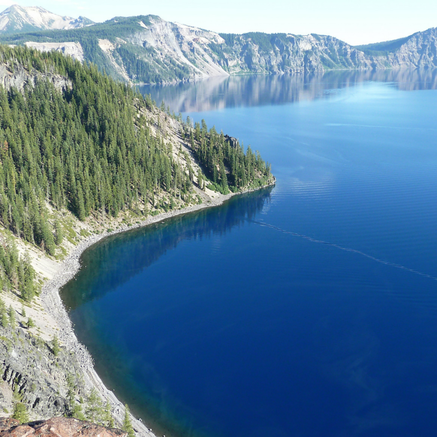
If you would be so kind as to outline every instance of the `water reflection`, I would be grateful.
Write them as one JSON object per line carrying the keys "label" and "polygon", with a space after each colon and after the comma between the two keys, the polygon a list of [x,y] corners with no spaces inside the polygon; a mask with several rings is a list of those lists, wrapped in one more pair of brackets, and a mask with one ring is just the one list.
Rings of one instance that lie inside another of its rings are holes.
{"label": "water reflection", "polygon": [[358,71],[339,71],[316,75],[262,75],[218,77],[191,83],[182,83],[175,86],[143,86],[138,89],[144,94],[151,94],[152,98],[159,104],[163,101],[175,112],[198,112],[222,109],[232,107],[269,105],[303,101],[308,101],[335,96],[335,90],[356,86],[361,82],[371,81],[384,82],[393,82],[398,89],[408,91],[414,90],[437,89],[437,70],[400,69],[400,70]]}
{"label": "water reflection", "polygon": [[242,226],[246,220],[253,220],[256,216],[270,200],[272,188],[268,188],[258,192],[250,193],[232,199],[224,205],[218,208],[202,210],[196,213],[176,217],[167,221],[110,237],[97,244],[85,252],[82,257],[82,269],[76,276],[74,281],[70,281],[61,291],[61,295],[66,307],[72,310],[91,300],[103,297],[108,292],[114,290],[156,261],[169,250],[174,249],[182,240],[210,238],[215,235],[221,236],[236,226]]}

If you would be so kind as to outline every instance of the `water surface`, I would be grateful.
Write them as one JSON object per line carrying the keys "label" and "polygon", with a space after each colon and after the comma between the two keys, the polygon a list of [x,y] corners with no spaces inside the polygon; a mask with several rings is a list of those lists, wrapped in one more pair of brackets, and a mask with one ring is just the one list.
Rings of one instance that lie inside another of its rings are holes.
{"label": "water surface", "polygon": [[435,123],[437,111],[436,75],[432,72],[406,71],[358,74],[341,73],[309,78],[278,77],[236,78],[149,90],[158,102],[163,95],[172,110],[213,125],[258,150],[271,165],[278,182],[275,188],[237,197],[221,207],[198,212],[104,240],[83,254],[83,269],[62,291],[80,340],[87,345],[105,382],[145,420],[149,417],[166,435],[223,437],[342,436],[403,437],[433,435],[437,425],[437,244],[436,217],[437,133]]}

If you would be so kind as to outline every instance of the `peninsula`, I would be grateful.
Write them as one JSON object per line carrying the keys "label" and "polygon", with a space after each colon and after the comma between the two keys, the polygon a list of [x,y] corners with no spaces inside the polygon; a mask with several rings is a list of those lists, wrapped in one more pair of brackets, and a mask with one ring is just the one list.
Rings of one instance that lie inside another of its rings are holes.
{"label": "peninsula", "polygon": [[[122,427],[126,416],[124,406],[104,385],[94,370],[92,358],[77,340],[58,293],[60,287],[73,277],[80,267],[80,254],[88,247],[106,236],[206,207],[219,205],[235,194],[273,184],[275,180],[259,154],[242,148],[238,140],[208,128],[204,122],[193,125],[131,89],[99,73],[95,66],[86,66],[58,53],[45,53],[22,47],[12,48],[0,46],[0,104],[1,118],[0,141],[0,336],[0,372],[2,379],[0,385],[0,417],[14,416],[34,420],[62,415],[91,421],[101,425]],[[141,436],[154,435],[145,424],[132,418],[133,429]]]}

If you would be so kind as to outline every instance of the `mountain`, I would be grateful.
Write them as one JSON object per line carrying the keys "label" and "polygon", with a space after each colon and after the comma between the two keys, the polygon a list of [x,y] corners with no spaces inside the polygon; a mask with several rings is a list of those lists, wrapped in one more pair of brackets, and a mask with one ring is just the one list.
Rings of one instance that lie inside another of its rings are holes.
{"label": "mountain", "polygon": [[424,31],[415,33],[407,37],[396,40],[361,46],[356,47],[367,55],[375,59],[386,59],[386,62],[393,68],[405,67],[426,68],[433,68],[437,66],[437,28],[431,28]]}
{"label": "mountain", "polygon": [[[112,392],[106,389],[94,370],[92,360],[85,348],[79,344],[58,294],[59,287],[67,282],[78,269],[80,255],[85,248],[109,235],[177,215],[220,204],[234,193],[273,184],[270,166],[248,147],[245,151],[236,139],[208,128],[204,121],[194,124],[157,107],[149,96],[144,97],[132,88],[99,73],[95,65],[84,65],[58,53],[43,53],[25,48],[0,45],[0,256],[0,413],[0,417],[15,411],[19,403],[21,414],[27,410],[32,421],[55,416],[69,416],[111,426],[122,426],[126,411]],[[136,420],[137,437],[155,437],[144,425]],[[25,435],[47,435],[40,429],[33,431],[27,427]],[[0,424],[0,436],[19,434],[2,429]],[[68,433],[78,436],[80,430]]]}
{"label": "mountain", "polygon": [[59,16],[40,7],[23,7],[16,4],[3,11],[0,15],[0,33],[9,34],[42,30],[65,29],[74,29],[94,24],[92,21],[84,17],[74,18],[63,16]]}
{"label": "mountain", "polygon": [[430,29],[396,41],[366,46],[354,47],[332,36],[312,34],[308,35],[251,33],[241,34],[223,34],[177,23],[168,22],[155,15],[130,17],[116,17],[103,23],[79,29],[50,31],[4,36],[0,40],[9,44],[24,44],[43,51],[56,50],[68,53],[76,59],[95,63],[100,70],[119,80],[137,84],[146,83],[173,83],[207,77],[240,74],[306,74],[334,70],[373,70],[404,67],[437,67],[437,60],[434,55],[436,48],[436,29]]}

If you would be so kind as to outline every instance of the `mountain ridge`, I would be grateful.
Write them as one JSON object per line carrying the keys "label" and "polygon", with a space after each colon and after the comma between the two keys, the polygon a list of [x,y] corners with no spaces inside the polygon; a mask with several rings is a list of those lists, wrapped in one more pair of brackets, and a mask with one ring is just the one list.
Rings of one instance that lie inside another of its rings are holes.
{"label": "mountain ridge", "polygon": [[16,33],[42,30],[61,29],[70,29],[79,28],[93,24],[95,23],[87,18],[80,16],[77,18],[57,15],[43,8],[36,6],[25,7],[15,4],[0,12],[0,33],[5,34],[12,34]]}
{"label": "mountain ridge", "polygon": [[[408,67],[417,68],[433,68],[437,66],[437,29],[433,28],[393,41],[354,47],[332,36],[315,34],[297,35],[290,33],[267,34],[258,31],[242,34],[231,34],[219,33],[183,24],[168,22],[155,15],[140,15],[132,17],[115,17],[108,21],[77,29],[43,31],[1,36],[0,41],[8,44],[29,45],[36,49],[43,50],[55,49],[69,54],[76,59],[96,64],[100,70],[116,79],[133,84],[168,84],[200,79],[208,77],[247,74],[302,74],[319,73],[330,70],[373,70]],[[46,46],[48,42],[59,45],[51,47]],[[70,43],[77,44],[75,49]]]}

